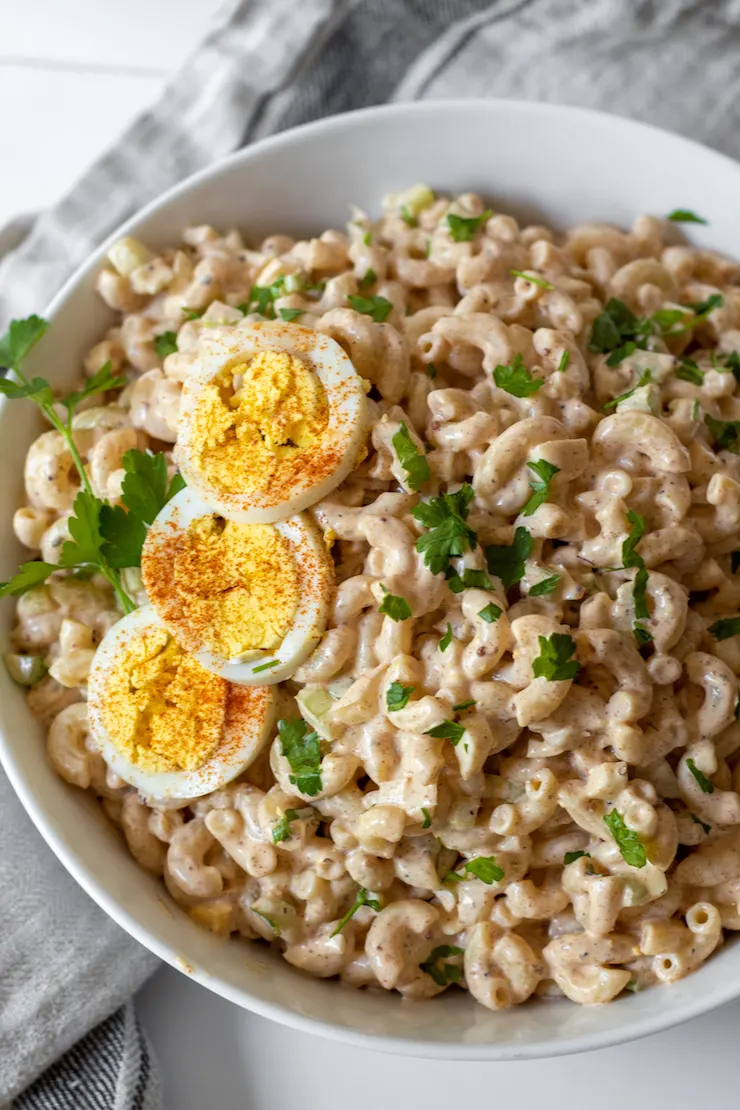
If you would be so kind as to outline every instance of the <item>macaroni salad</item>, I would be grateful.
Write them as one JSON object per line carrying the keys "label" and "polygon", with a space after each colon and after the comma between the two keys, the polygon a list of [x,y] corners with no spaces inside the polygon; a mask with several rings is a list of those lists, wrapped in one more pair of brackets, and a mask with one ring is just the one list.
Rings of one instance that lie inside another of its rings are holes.
{"label": "macaroni salad", "polygon": [[[356,987],[381,987],[420,1000],[460,986],[493,1011],[545,994],[591,1004],[682,977],[699,967],[740,923],[740,578],[740,266],[682,241],[669,220],[642,216],[629,232],[587,223],[562,234],[490,211],[476,194],[443,198],[420,186],[386,198],[378,222],[356,209],[347,228],[301,242],[277,233],[252,250],[237,232],[189,226],[180,245],[155,254],[133,239],[119,241],[98,278],[98,293],[120,318],[84,360],[88,381],[107,367],[118,384],[79,403],[69,424],[94,495],[120,505],[127,451],[164,452],[170,480],[183,396],[206,342],[267,318],[338,342],[365,383],[370,432],[350,474],[308,509],[333,558],[334,587],[317,648],[275,690],[278,722],[249,766],[224,786],[197,798],[159,800],[133,788],[107,764],[90,730],[86,687],[98,645],[122,614],[112,575],[56,571],[80,487],[67,442],[56,426],[36,438],[24,464],[27,505],[14,514],[15,535],[53,571],[19,596],[9,666],[47,730],[49,758],[65,781],[95,793],[141,867],[162,877],[171,896],[196,922],[218,934],[268,942],[297,968]],[[129,567],[119,577],[135,605],[148,601],[139,572]]]}

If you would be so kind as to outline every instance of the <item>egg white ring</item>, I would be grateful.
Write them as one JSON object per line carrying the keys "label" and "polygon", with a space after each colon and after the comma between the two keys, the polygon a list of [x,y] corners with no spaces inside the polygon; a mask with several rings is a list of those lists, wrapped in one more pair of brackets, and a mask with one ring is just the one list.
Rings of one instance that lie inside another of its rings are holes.
{"label": "egg white ring", "polygon": [[[177,603],[168,587],[171,580],[166,573],[171,565],[171,546],[179,534],[198,518],[220,514],[194,491],[187,488],[176,495],[159,514],[149,530],[142,555],[142,572],[149,599],[165,626],[206,668],[233,683],[249,685],[271,685],[289,678],[320,642],[327,624],[334,585],[333,562],[318,528],[305,513],[271,524],[288,545],[295,564],[298,580],[298,605],[287,633],[278,647],[270,651],[254,649],[230,659],[225,659],[200,646],[192,632],[177,617]],[[151,570],[164,558],[164,573],[151,574]],[[265,664],[274,661],[276,665],[262,669]]]}
{"label": "egg white ring", "polygon": [[[274,523],[315,504],[339,485],[356,466],[361,458],[369,428],[369,411],[362,381],[345,351],[330,337],[296,324],[267,321],[208,329],[201,335],[198,368],[184,381],[174,458],[188,485],[195,490],[221,515],[238,523]],[[227,494],[209,483],[208,476],[192,463],[193,436],[192,418],[203,390],[217,374],[268,350],[288,353],[303,361],[316,375],[324,389],[328,405],[328,425],[315,445],[306,450],[304,462],[288,493],[273,482],[268,489],[244,493],[234,491]]]}
{"label": "egg white ring", "polygon": [[151,629],[164,627],[152,606],[145,606],[125,616],[109,630],[97,650],[88,681],[89,726],[93,742],[114,772],[148,797],[156,799],[189,799],[207,794],[225,785],[239,775],[259,754],[273,734],[276,714],[276,698],[274,689],[265,685],[258,689],[235,686],[229,687],[226,720],[222,741],[207,761],[198,769],[167,772],[150,771],[131,764],[125,754],[111,739],[104,725],[102,709],[105,702],[108,678],[133,638],[138,638]]}

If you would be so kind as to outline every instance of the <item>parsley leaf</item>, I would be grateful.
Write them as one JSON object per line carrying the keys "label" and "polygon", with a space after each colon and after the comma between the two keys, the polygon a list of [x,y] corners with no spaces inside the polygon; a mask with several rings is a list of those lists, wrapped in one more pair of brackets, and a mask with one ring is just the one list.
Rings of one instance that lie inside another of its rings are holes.
{"label": "parsley leaf", "polygon": [[418,219],[409,209],[406,205],[402,205],[400,211],[401,217],[408,227],[413,228],[418,226]]}
{"label": "parsley leaf", "polygon": [[445,575],[450,589],[454,594],[458,594],[469,588],[492,589],[492,584],[485,572],[468,568],[464,569],[462,575],[458,574],[451,566],[448,567]]}
{"label": "parsley leaf", "polygon": [[640,868],[646,866],[647,858],[645,849],[637,832],[627,827],[620,813],[616,810],[613,810],[603,817],[604,822],[610,830],[623,858],[628,865]]}
{"label": "parsley leaf", "polygon": [[524,364],[521,354],[517,354],[510,365],[498,365],[493,372],[494,384],[511,395],[521,398],[527,397],[536,392],[545,384],[545,379],[537,379],[532,376]]}
{"label": "parsley leaf", "polygon": [[430,477],[430,470],[428,461],[424,453],[419,450],[409,434],[406,424],[402,422],[399,429],[393,436],[391,442],[401,465],[406,473],[406,482],[410,490],[417,492]]}
{"label": "parsley leaf", "polygon": [[557,369],[558,372],[564,372],[566,371],[570,361],[570,351],[565,350],[562,355],[559,363]]}
{"label": "parsley leaf", "polygon": [[69,568],[83,565],[99,565],[102,557],[102,548],[105,541],[100,529],[100,511],[104,504],[100,499],[82,489],[76,496],[73,505],[73,513],[68,522],[69,531],[72,538],[62,545],[59,566]]}
{"label": "parsley leaf", "polygon": [[722,641],[736,635],[740,635],[740,617],[734,618],[722,618],[711,625],[708,629],[709,633],[718,641]]}
{"label": "parsley leaf", "polygon": [[549,485],[554,476],[560,472],[560,468],[544,459],[527,462],[528,467],[535,472],[541,481],[530,482],[530,488],[534,491],[522,509],[522,515],[531,516],[539,506],[546,502],[549,492]]}
{"label": "parsley leaf", "polygon": [[643,558],[636,552],[636,547],[645,534],[647,525],[644,517],[630,509],[626,514],[627,520],[631,527],[627,538],[622,543],[622,559],[624,568],[644,566]]}
{"label": "parsley leaf", "polygon": [[295,809],[288,808],[278,823],[274,826],[272,834],[273,843],[277,844],[285,840],[292,838],[292,827],[291,822],[299,818],[299,815]]}
{"label": "parsley leaf", "polygon": [[453,711],[458,712],[462,712],[476,705],[476,699],[471,699],[466,701],[459,703],[453,705]]}
{"label": "parsley leaf", "polygon": [[715,788],[714,784],[703,773],[696,765],[692,758],[687,758],[687,767],[700,787],[702,792],[706,794],[712,794]]}
{"label": "parsley leaf", "polygon": [[439,650],[443,653],[445,652],[452,642],[453,636],[451,624],[448,621],[446,632],[439,642]]}
{"label": "parsley leaf", "polygon": [[378,899],[370,897],[368,891],[363,887],[361,887],[355,900],[349,911],[344,915],[330,935],[331,938],[340,933],[348,922],[362,906],[367,905],[376,911],[380,911],[380,903]]}
{"label": "parsley leaf", "polygon": [[372,268],[369,268],[358,283],[359,288],[364,290],[377,281],[377,276],[375,272]]}
{"label": "parsley leaf", "polygon": [[455,964],[441,962],[451,956],[463,954],[463,948],[446,944],[435,947],[430,953],[426,960],[419,965],[420,969],[429,975],[437,985],[443,987],[452,982],[457,983],[461,978],[461,968]]}
{"label": "parsley leaf", "polygon": [[533,597],[547,595],[553,592],[560,581],[560,575],[552,575],[541,580],[536,583],[530,588],[528,596]]}
{"label": "parsley leaf", "polygon": [[200,309],[192,308],[185,306],[181,306],[181,310],[187,321],[193,321],[202,317],[207,309],[204,308]]}
{"label": "parsley leaf", "polygon": [[246,315],[254,311],[268,319],[275,317],[274,301],[285,293],[285,287],[286,275],[280,275],[270,286],[253,285],[250,291],[248,302],[242,304],[237,307]]}
{"label": "parsley leaf", "polygon": [[581,669],[581,665],[574,659],[569,658],[576,652],[576,644],[570,635],[556,633],[548,637],[538,636],[540,652],[539,656],[535,658],[532,665],[534,677],[543,677],[550,681],[563,681],[574,679]]}
{"label": "parsley leaf", "polygon": [[122,501],[128,510],[146,524],[151,525],[158,514],[175,494],[185,487],[184,480],[177,473],[168,484],[167,460],[164,454],[160,452],[154,454],[133,449],[123,454],[122,463],[125,474],[122,484]]}
{"label": "parsley leaf", "polygon": [[20,565],[18,572],[6,582],[0,583],[0,597],[11,596],[19,596],[31,589],[41,584],[55,571],[59,569],[56,565],[40,561],[31,561]]}
{"label": "parsley leaf", "polygon": [[522,526],[516,529],[513,540],[512,545],[488,545],[485,550],[485,556],[490,573],[500,579],[505,587],[509,587],[521,580],[525,572],[525,562],[532,550],[534,541],[528,530]]}
{"label": "parsley leaf", "polygon": [[426,366],[426,372],[431,381],[432,380],[436,379],[437,373],[437,369],[433,363],[428,363]]}
{"label": "parsley leaf", "polygon": [[441,496],[419,504],[412,511],[412,516],[429,531],[416,540],[416,550],[423,555],[426,566],[435,574],[446,572],[451,556],[458,556],[477,545],[477,535],[466,523],[470,503],[474,496],[473,487],[466,483],[453,494],[445,493]]}
{"label": "parsley leaf", "polygon": [[692,211],[687,209],[675,209],[666,217],[669,221],[676,222],[693,223],[705,225],[709,222]]}
{"label": "parsley leaf", "polygon": [[556,287],[547,280],[540,278],[528,273],[514,269],[509,270],[510,275],[521,278],[531,283],[541,287],[547,290],[552,290]]}
{"label": "parsley leaf", "polygon": [[425,734],[437,739],[446,739],[450,740],[453,746],[457,746],[465,731],[465,727],[454,721],[446,720],[430,729],[425,731]]}
{"label": "parsley leaf", "polygon": [[488,208],[480,216],[465,218],[449,212],[446,216],[446,225],[451,238],[456,242],[467,242],[472,240],[475,234],[482,224],[486,223],[493,213]]}
{"label": "parsley leaf", "polygon": [[646,322],[637,317],[622,301],[616,298],[610,298],[604,310],[593,322],[588,348],[597,353],[612,353],[620,356],[614,361],[610,358],[607,364],[611,366],[616,365],[639,346],[644,350],[645,344],[645,335],[652,331],[651,327],[646,328]]}
{"label": "parsley leaf", "polygon": [[432,819],[430,814],[427,808],[421,806],[421,812],[424,816],[424,820],[422,824],[422,829],[428,829],[432,823]]}
{"label": "parsley leaf", "polygon": [[146,537],[146,526],[144,522],[125,510],[120,506],[112,506],[102,503],[99,509],[100,530],[104,540],[102,551],[104,557],[111,567],[118,569],[140,565],[142,548]]}
{"label": "parsley leaf", "polygon": [[288,720],[282,719],[278,722],[278,728],[282,754],[289,762],[292,772],[289,777],[290,782],[295,785],[300,793],[310,796],[318,794],[322,788],[320,768],[321,760],[321,749],[318,734],[309,728],[308,724],[301,719]]}
{"label": "parsley leaf", "polygon": [[385,587],[381,583],[381,588],[385,595],[379,607],[379,612],[384,615],[397,622],[405,620],[410,618],[412,614],[411,608],[408,602],[404,597],[390,594]]}
{"label": "parsley leaf", "polygon": [[26,398],[31,400],[41,407],[46,406],[52,406],[55,402],[54,393],[49,384],[43,378],[35,378],[30,381],[21,384],[3,376],[0,380],[0,393],[11,399],[21,399]]}
{"label": "parsley leaf", "polygon": [[155,338],[155,348],[157,356],[163,359],[169,355],[178,351],[177,338],[176,332],[171,331],[166,331]]}
{"label": "parsley leaf", "polygon": [[563,860],[564,866],[567,866],[579,859],[583,857],[590,857],[590,853],[582,850],[565,853]]}
{"label": "parsley leaf", "polygon": [[694,814],[690,812],[690,816],[693,822],[701,826],[707,836],[711,831],[711,826],[707,824],[702,821]]}
{"label": "parsley leaf", "polygon": [[462,872],[450,871],[443,882],[451,881],[456,882],[463,881],[469,874],[479,879],[487,885],[503,880],[505,872],[496,862],[494,856],[486,857],[481,856],[465,862]]}
{"label": "parsley leaf", "polygon": [[740,453],[740,421],[724,421],[718,420],[706,413],[705,422],[717,448],[728,450],[732,453]]}
{"label": "parsley leaf", "polygon": [[407,686],[395,681],[389,685],[386,694],[386,704],[389,711],[395,711],[400,710],[406,707],[409,701],[411,694],[415,691],[415,686]]}
{"label": "parsley leaf", "polygon": [[701,387],[704,381],[704,371],[701,370],[695,361],[683,356],[676,370],[676,378],[680,380],[684,380]]}
{"label": "parsley leaf", "polygon": [[294,308],[286,308],[288,307],[278,309],[278,314],[283,321],[290,322],[305,314],[305,310]]}
{"label": "parsley leaf", "polygon": [[633,583],[633,599],[635,612],[635,616],[638,620],[645,619],[649,619],[650,615],[649,610],[647,605],[646,592],[649,576],[645,567],[642,565],[638,567]]}
{"label": "parsley leaf", "polygon": [[48,321],[36,315],[32,315],[24,319],[15,319],[11,321],[7,333],[0,340],[0,366],[10,369],[17,369],[19,365],[27,356],[35,345],[42,337],[48,329],[49,325]]}
{"label": "parsley leaf", "polygon": [[359,313],[368,315],[376,322],[381,323],[385,321],[393,309],[392,303],[384,297],[377,295],[369,298],[349,295],[347,299],[351,307]]}
{"label": "parsley leaf", "polygon": [[493,623],[501,617],[502,611],[500,607],[491,602],[476,614],[483,619],[487,623]]}

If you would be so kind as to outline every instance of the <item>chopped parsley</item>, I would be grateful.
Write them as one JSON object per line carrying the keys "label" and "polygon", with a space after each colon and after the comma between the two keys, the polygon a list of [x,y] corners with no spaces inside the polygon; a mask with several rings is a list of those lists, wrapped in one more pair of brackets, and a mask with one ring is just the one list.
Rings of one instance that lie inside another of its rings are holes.
{"label": "chopped parsley", "polygon": [[740,635],[740,617],[735,618],[722,618],[712,624],[708,629],[709,633],[718,641],[722,641],[736,635]]}
{"label": "chopped parsley", "polygon": [[412,510],[412,516],[428,531],[416,540],[416,550],[424,556],[424,562],[433,574],[446,572],[451,557],[461,555],[477,546],[477,535],[466,523],[469,507],[474,495],[473,487],[465,482],[458,491],[440,496],[421,503]]}
{"label": "chopped parsley", "polygon": [[487,208],[480,216],[465,218],[449,212],[446,216],[446,225],[451,238],[456,242],[470,242],[482,224],[486,223],[493,213]]}
{"label": "chopped parsley", "polygon": [[500,579],[505,587],[509,587],[520,581],[525,573],[525,562],[532,550],[534,541],[528,530],[521,526],[516,529],[512,544],[508,545],[490,545],[486,547],[485,554],[488,568],[491,574]]}
{"label": "chopped parsley", "polygon": [[712,794],[715,788],[713,783],[703,773],[696,765],[692,758],[688,758],[686,762],[689,770],[700,787],[702,792],[706,794]]}
{"label": "chopped parsley", "polygon": [[445,575],[450,589],[454,594],[458,594],[469,588],[492,589],[492,585],[488,577],[484,571],[465,568],[461,576],[452,566],[448,567]]}
{"label": "chopped parsley", "polygon": [[566,371],[570,361],[570,351],[565,350],[562,355],[557,368],[557,372],[564,372]]}
{"label": "chopped parsley", "polygon": [[440,640],[439,645],[439,650],[443,653],[445,652],[452,642],[453,638],[453,634],[451,625],[448,621],[446,631],[444,635]]}
{"label": "chopped parsley", "polygon": [[480,856],[468,861],[464,865],[461,871],[450,871],[444,878],[443,882],[461,882],[471,875],[479,879],[487,885],[503,880],[505,872],[496,862],[493,856],[488,857]]}
{"label": "chopped parsley", "polygon": [[642,558],[636,551],[636,547],[645,534],[647,526],[645,518],[630,508],[625,515],[630,526],[630,530],[622,545],[622,560],[624,568],[645,566]]}
{"label": "chopped parsley", "polygon": [[385,586],[381,583],[381,589],[385,595],[379,607],[379,612],[384,615],[397,622],[403,621],[411,617],[412,611],[407,599],[401,596],[390,594]]}
{"label": "chopped parsley", "polygon": [[709,222],[707,220],[699,216],[693,211],[686,209],[674,209],[666,218],[670,221],[680,223],[693,223],[705,225]]}
{"label": "chopped parsley", "polygon": [[487,623],[493,623],[501,617],[502,613],[502,609],[494,603],[492,601],[476,614],[483,619]]}
{"label": "chopped parsley", "polygon": [[545,459],[538,459],[527,463],[528,467],[537,475],[540,480],[529,483],[533,492],[522,509],[522,514],[529,517],[548,499],[550,483],[556,474],[560,473],[560,468],[551,463]]}
{"label": "chopped parsley", "polygon": [[458,712],[462,712],[476,705],[476,699],[469,699],[469,700],[459,703],[453,705],[453,711]]}
{"label": "chopped parsley", "polygon": [[421,812],[424,816],[424,820],[422,824],[422,829],[427,829],[431,827],[432,821],[431,815],[426,807],[421,807]]}
{"label": "chopped parsley", "polygon": [[371,244],[372,240],[372,235],[371,231],[366,231],[363,237],[363,243],[367,246]]}
{"label": "chopped parsley", "polygon": [[169,355],[178,351],[177,336],[175,332],[171,331],[166,331],[155,338],[155,348],[157,356],[163,359]]}
{"label": "chopped parsley", "polygon": [[366,905],[376,911],[380,910],[380,901],[370,896],[368,891],[363,887],[361,887],[355,900],[349,911],[344,915],[330,935],[331,938],[340,933],[348,922],[362,906]]}
{"label": "chopped parsley", "polygon": [[377,276],[375,272],[372,268],[369,268],[359,282],[359,288],[364,290],[377,281]]}
{"label": "chopped parsley", "polygon": [[509,365],[498,365],[493,372],[494,384],[511,395],[521,398],[527,397],[536,392],[545,384],[545,380],[534,378],[526,368],[521,354],[517,354]]}
{"label": "chopped parsley", "polygon": [[400,710],[406,707],[409,701],[411,695],[414,691],[415,687],[411,685],[407,686],[395,681],[389,685],[386,694],[386,704],[389,711],[395,711]]}
{"label": "chopped parsley", "polygon": [[563,860],[564,866],[567,866],[574,862],[580,858],[586,857],[590,858],[590,853],[582,850],[565,853]]}
{"label": "chopped parsley", "polygon": [[683,380],[700,387],[704,384],[704,373],[699,367],[695,361],[686,357],[682,357],[676,370],[676,379]]}
{"label": "chopped parsley", "polygon": [[414,228],[418,226],[418,219],[410,210],[406,205],[402,205],[400,211],[400,215],[403,220],[410,228]]}
{"label": "chopped parsley", "polygon": [[647,604],[646,591],[648,580],[648,573],[644,565],[638,567],[633,583],[633,600],[635,612],[635,616],[638,620],[645,619],[649,619],[650,615]]}
{"label": "chopped parsley", "polygon": [[717,448],[727,450],[733,453],[740,453],[740,421],[724,421],[718,420],[706,413],[705,422]]}
{"label": "chopped parsley", "polygon": [[436,739],[445,739],[450,740],[453,746],[457,746],[465,731],[464,727],[455,721],[445,720],[438,725],[426,730],[424,734],[432,737]]}
{"label": "chopped parsley", "polygon": [[636,623],[633,626],[633,634],[638,647],[639,648],[644,647],[653,642],[653,637],[651,632],[640,624]]}
{"label": "chopped parsley", "polygon": [[187,321],[193,321],[198,319],[204,315],[205,309],[197,309],[181,306],[181,310]]}
{"label": "chopped parsley", "polygon": [[410,489],[416,493],[430,477],[430,470],[428,461],[425,455],[416,445],[409,434],[406,424],[402,422],[399,429],[393,436],[391,441],[399,461],[406,474],[406,483]]}
{"label": "chopped parsley", "polygon": [[294,809],[290,808],[285,811],[282,817],[274,827],[272,835],[273,843],[277,844],[285,840],[292,838],[292,821],[299,819],[299,813]]}
{"label": "chopped parsley", "polygon": [[365,314],[371,317],[375,322],[380,323],[385,321],[393,309],[393,304],[384,297],[378,295],[367,298],[360,296],[354,296],[350,295],[347,299],[351,307],[360,314]]}
{"label": "chopped parsley", "polygon": [[650,369],[646,369],[640,377],[636,386],[624,393],[604,403],[602,406],[603,411],[609,412],[622,402],[632,396],[636,391],[652,381],[652,375]]}
{"label": "chopped parsley", "polygon": [[[275,319],[275,300],[286,293],[286,275],[280,275],[275,281],[268,286],[261,286],[255,285],[251,288],[248,301],[238,306],[239,310],[245,315],[255,312],[269,319]],[[295,292],[304,283],[296,281],[295,275],[288,275],[291,279],[291,291]],[[303,286],[307,288],[317,288],[317,286]]]}
{"label": "chopped parsley", "polygon": [[323,789],[320,770],[321,758],[320,738],[303,719],[286,720],[282,718],[278,723],[278,729],[282,755],[287,759],[293,772],[289,776],[289,781],[296,786],[300,793],[310,796],[318,794]]}
{"label": "chopped parsley", "polygon": [[555,633],[549,637],[538,636],[540,654],[533,660],[533,677],[543,677],[549,681],[564,681],[574,679],[582,668],[579,662],[571,657],[576,652],[576,645],[571,636],[566,634]]}
{"label": "chopped parsley", "polygon": [[646,850],[637,832],[627,827],[620,813],[615,809],[604,816],[603,820],[609,829],[616,843],[623,858],[628,865],[638,868],[644,867],[647,862]]}
{"label": "chopped parsley", "polygon": [[588,346],[594,352],[608,354],[607,365],[615,366],[637,349],[646,349],[646,338],[652,334],[652,326],[648,321],[639,319],[620,299],[610,298],[604,310],[594,321]]}
{"label": "chopped parsley", "polygon": [[428,363],[426,366],[426,372],[431,381],[432,380],[436,379],[437,373],[437,369],[433,363]]}
{"label": "chopped parsley", "polygon": [[547,595],[553,592],[560,581],[560,575],[553,575],[540,580],[531,587],[529,591],[529,596],[532,597]]}
{"label": "chopped parsley", "polygon": [[297,319],[305,313],[305,310],[294,308],[279,308],[278,313],[281,319],[286,322],[290,322]]}
{"label": "chopped parsley", "polygon": [[461,969],[458,965],[446,962],[441,962],[449,957],[463,954],[463,949],[456,946],[446,944],[435,947],[430,953],[426,960],[419,965],[420,969],[431,976],[435,983],[440,987],[444,987],[451,983],[458,983],[461,979]]}
{"label": "chopped parsley", "polygon": [[521,278],[531,283],[541,287],[547,290],[552,290],[556,287],[552,283],[542,278],[537,277],[525,272],[514,269],[509,270],[510,275]]}
{"label": "chopped parsley", "polygon": [[693,813],[689,814],[694,823],[700,826],[707,835],[711,832],[711,826],[705,823]]}

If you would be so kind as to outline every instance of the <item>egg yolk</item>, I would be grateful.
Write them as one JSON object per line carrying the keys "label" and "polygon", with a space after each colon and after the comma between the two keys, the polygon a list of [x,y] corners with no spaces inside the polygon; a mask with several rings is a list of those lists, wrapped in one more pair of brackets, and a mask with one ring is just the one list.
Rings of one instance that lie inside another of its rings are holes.
{"label": "egg yolk", "polygon": [[227,707],[228,685],[226,681],[203,668],[193,656],[187,655],[165,629],[155,627],[132,639],[118,658],[108,677],[102,712],[102,722],[111,742],[125,754],[131,764],[156,773],[198,769],[209,759],[222,739]]}
{"label": "egg yolk", "polygon": [[250,651],[274,649],[282,642],[292,622],[299,600],[297,569],[289,545],[271,524],[240,525],[217,516],[207,516],[196,519],[179,538],[172,566],[168,564],[182,621],[193,641],[224,658],[233,658]]}
{"label": "egg yolk", "polygon": [[215,486],[226,492],[239,490],[245,493],[265,488],[282,460],[308,448],[322,435],[328,424],[328,405],[324,389],[319,380],[300,359],[285,352],[264,351],[245,363],[221,372],[203,390],[194,411],[192,449],[194,462]]}

